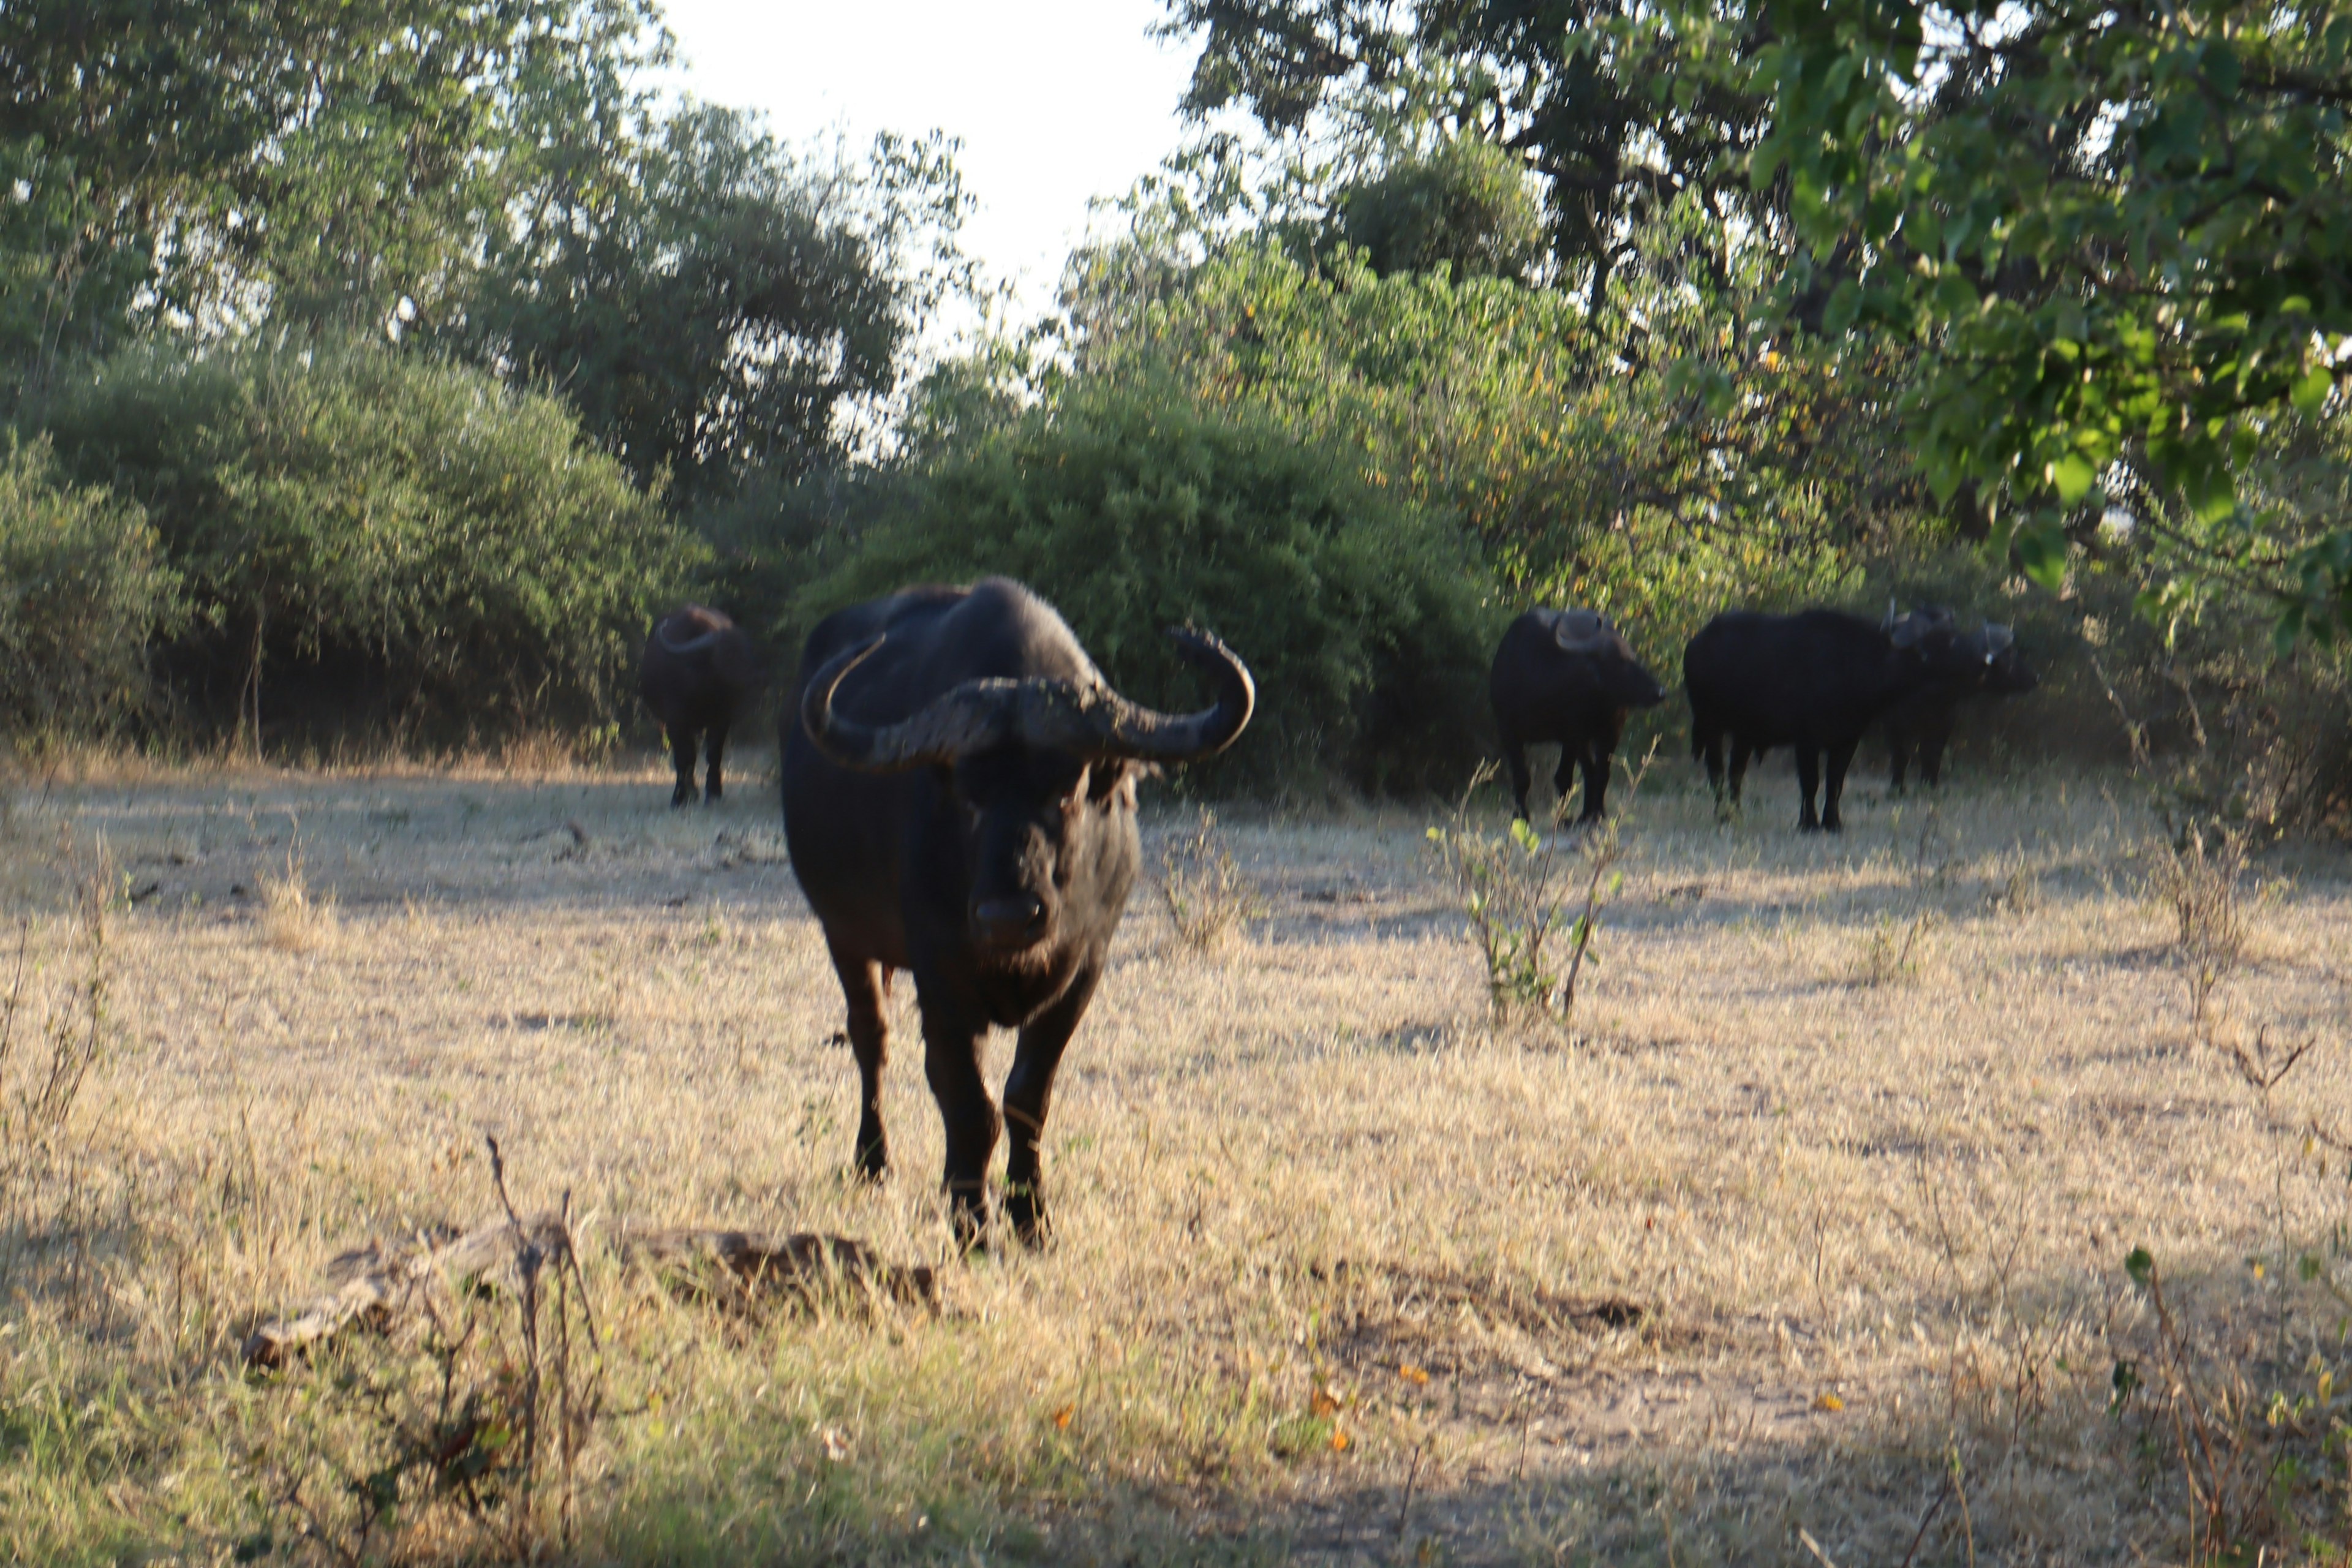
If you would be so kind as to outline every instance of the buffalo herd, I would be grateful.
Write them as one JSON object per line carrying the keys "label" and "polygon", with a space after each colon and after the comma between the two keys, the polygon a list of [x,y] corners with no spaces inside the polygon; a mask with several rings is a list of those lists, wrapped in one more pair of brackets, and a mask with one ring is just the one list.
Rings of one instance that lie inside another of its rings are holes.
{"label": "buffalo herd", "polygon": [[[1110,686],[1056,610],[1018,583],[992,577],[966,587],[920,586],[836,612],[809,635],[782,725],[782,787],[786,846],[841,983],[862,1089],[854,1160],[869,1178],[888,1168],[881,1092],[889,1031],[885,1004],[894,971],[914,975],[927,1079],[946,1128],[945,1181],[959,1237],[977,1246],[986,1234],[985,1177],[994,1148],[1011,1123],[1003,1215],[1024,1242],[1045,1234],[1039,1150],[1058,1065],[1094,994],[1140,866],[1136,785],[1165,767],[1214,755],[1234,743],[1253,717],[1256,688],[1241,658],[1204,631],[1171,628],[1177,650],[1214,685],[1209,707],[1169,714],[1129,701]],[[1895,751],[1893,787],[1901,789],[1911,755],[1933,785],[1963,699],[2029,691],[2036,682],[2008,627],[1988,623],[1968,631],[1948,609],[1891,610],[1883,622],[1826,610],[1719,614],[1687,642],[1683,661],[1695,756],[1703,760],[1721,809],[1736,808],[1749,760],[1777,746],[1794,752],[1802,829],[1838,831],[1843,781],[1865,731],[1882,724]],[[1580,773],[1582,824],[1602,817],[1612,755],[1632,711],[1664,702],[1666,691],[1609,619],[1590,610],[1534,608],[1512,622],[1493,662],[1490,692],[1517,816],[1528,816],[1529,743],[1560,747],[1554,782],[1562,800]],[[746,637],[721,613],[688,605],[651,628],[641,666],[641,692],[666,731],[677,769],[674,806],[692,802],[698,739],[707,760],[705,802],[720,799],[723,746],[755,686],[755,661]],[[982,1078],[983,1044],[992,1026],[1018,1034],[1000,1112]]]}

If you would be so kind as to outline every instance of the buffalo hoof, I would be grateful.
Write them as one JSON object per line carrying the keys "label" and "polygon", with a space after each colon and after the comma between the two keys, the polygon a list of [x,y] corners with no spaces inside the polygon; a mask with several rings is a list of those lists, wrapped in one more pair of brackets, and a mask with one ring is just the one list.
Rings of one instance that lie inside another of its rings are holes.
{"label": "buffalo hoof", "polygon": [[1052,1239],[1052,1228],[1042,1197],[1031,1187],[1012,1187],[1007,1190],[1003,1205],[1003,1217],[1011,1226],[1017,1239],[1025,1247],[1037,1250],[1049,1245]]}
{"label": "buffalo hoof", "polygon": [[706,790],[703,795],[703,804],[707,806],[716,805],[721,803],[723,799],[723,792],[717,789]]}
{"label": "buffalo hoof", "polygon": [[954,1205],[951,1215],[953,1233],[958,1248],[967,1255],[985,1252],[987,1242],[987,1214],[983,1204],[968,1204],[960,1200]]}
{"label": "buffalo hoof", "polygon": [[673,809],[684,808],[693,804],[697,795],[690,786],[681,785],[675,791],[670,804]]}

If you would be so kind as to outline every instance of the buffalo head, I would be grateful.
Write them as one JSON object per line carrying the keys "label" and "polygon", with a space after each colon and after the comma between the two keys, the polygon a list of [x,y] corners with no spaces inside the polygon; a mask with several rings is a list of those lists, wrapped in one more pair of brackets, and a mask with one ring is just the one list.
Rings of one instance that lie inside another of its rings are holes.
{"label": "buffalo head", "polygon": [[1187,659],[1214,670],[1220,685],[1216,704],[1192,714],[1168,714],[1129,701],[1099,679],[1039,678],[965,680],[904,721],[877,726],[861,723],[835,711],[834,694],[848,674],[883,645],[879,637],[834,657],[809,680],[802,701],[801,721],[814,748],[838,766],[876,774],[933,768],[958,818],[966,859],[969,932],[976,948],[1002,963],[1045,952],[1055,946],[1066,893],[1101,839],[1097,830],[1108,817],[1134,810],[1133,777],[1143,768],[1213,756],[1234,742],[1255,711],[1255,684],[1244,662],[1213,636],[1172,627],[1170,633]]}
{"label": "buffalo head", "polygon": [[1980,660],[1982,689],[1999,695],[2021,695],[2037,689],[2039,676],[2022,660],[2012,628],[2005,625],[1989,622],[1962,640],[1971,656]]}
{"label": "buffalo head", "polygon": [[1589,610],[1554,611],[1549,617],[1554,643],[1562,653],[1585,658],[1608,705],[1622,709],[1654,707],[1665,700],[1665,689],[1639,661],[1633,648],[1606,617]]}

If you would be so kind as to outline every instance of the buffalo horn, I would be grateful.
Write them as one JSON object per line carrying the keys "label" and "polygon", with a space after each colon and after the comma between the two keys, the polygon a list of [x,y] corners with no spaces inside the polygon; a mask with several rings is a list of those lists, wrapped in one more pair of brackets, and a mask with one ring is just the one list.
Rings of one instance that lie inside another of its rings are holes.
{"label": "buffalo horn", "polygon": [[832,698],[844,679],[882,645],[881,637],[835,656],[813,677],[803,697],[801,721],[813,743],[835,764],[863,772],[894,772],[946,763],[1011,740],[1095,760],[1115,757],[1174,763],[1215,753],[1233,743],[1255,710],[1255,685],[1245,666],[1221,641],[1206,634],[1171,628],[1181,651],[1192,662],[1214,666],[1222,676],[1219,700],[1213,707],[1190,715],[1169,714],[1129,701],[1102,684],[1082,684],[1067,678],[987,679],[962,682],[904,721],[886,725],[866,725],[835,713]]}
{"label": "buffalo horn", "polygon": [[1587,611],[1562,612],[1554,623],[1555,645],[1563,652],[1573,654],[1614,651],[1617,641],[1614,629],[1604,616]]}
{"label": "buffalo horn", "polygon": [[691,654],[716,644],[720,636],[720,629],[714,628],[685,640],[678,640],[674,637],[668,626],[665,624],[656,631],[656,638],[665,649],[677,654]]}

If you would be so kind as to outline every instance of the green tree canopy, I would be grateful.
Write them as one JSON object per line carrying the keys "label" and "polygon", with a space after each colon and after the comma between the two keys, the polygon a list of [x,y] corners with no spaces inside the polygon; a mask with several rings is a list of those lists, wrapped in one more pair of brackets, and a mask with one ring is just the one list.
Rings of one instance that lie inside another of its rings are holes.
{"label": "green tree canopy", "polygon": [[2282,632],[2352,628],[2352,530],[2340,509],[2307,503],[2326,488],[2280,484],[2277,470],[2298,445],[2297,421],[2334,417],[2352,319],[2352,203],[2346,105],[2352,104],[2352,9],[2341,5],[2118,5],[2075,0],[1928,6],[1898,0],[1763,1],[1757,14],[1772,41],[1755,56],[1756,80],[1771,94],[1773,123],[1751,170],[1757,186],[1786,184],[1801,245],[1787,277],[1790,304],[1817,303],[1821,326],[1853,343],[1898,335],[1923,349],[1905,399],[1928,476],[1945,491],[1973,481],[2007,496],[2001,531],[2045,581],[2063,572],[2069,545],[2119,527],[2153,536],[2160,577],[2155,603],[2184,603],[2223,585],[2254,591],[2282,608]]}

